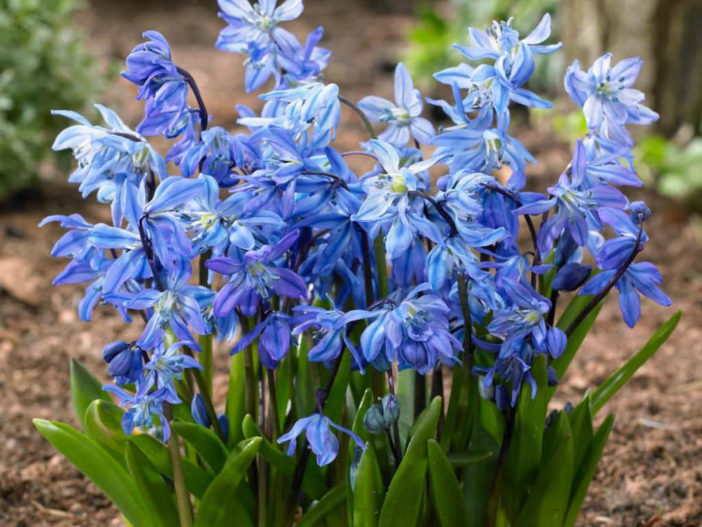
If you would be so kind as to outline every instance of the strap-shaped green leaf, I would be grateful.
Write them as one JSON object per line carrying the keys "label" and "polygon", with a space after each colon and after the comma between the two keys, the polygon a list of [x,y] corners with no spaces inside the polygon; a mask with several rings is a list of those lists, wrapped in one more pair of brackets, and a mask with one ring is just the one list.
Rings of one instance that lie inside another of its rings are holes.
{"label": "strap-shaped green leaf", "polygon": [[456,477],[454,470],[438,442],[433,439],[429,439],[427,445],[429,473],[433,499],[441,527],[464,527],[467,523],[468,512],[463,499],[463,492]]}
{"label": "strap-shaped green leaf", "polygon": [[155,520],[127,471],[98,443],[90,437],[63,423],[47,421],[42,419],[34,419],[33,423],[40,433],[75,466],[101,489],[134,527],[147,527],[153,524]]}
{"label": "strap-shaped green leaf", "polygon": [[645,362],[653,356],[660,347],[670,336],[676,327],[681,317],[682,312],[678,311],[660,327],[638,353],[617,370],[594,391],[591,396],[592,404],[592,412],[594,416],[602,407],[632,376]]}
{"label": "strap-shaped green leaf", "polygon": [[329,491],[307,511],[296,525],[296,527],[307,527],[318,526],[326,516],[335,511],[339,505],[343,503],[346,498],[346,483],[342,481]]}
{"label": "strap-shaped green leaf", "polygon": [[495,470],[500,444],[489,429],[495,425],[493,417],[498,412],[495,403],[481,398],[479,401],[476,419],[469,444],[469,451],[484,450],[491,452],[491,456],[481,463],[470,464],[464,469],[462,477],[465,504],[470,513],[467,524],[470,527],[484,527],[487,523],[488,509]]}
{"label": "strap-shaped green leaf", "polygon": [[353,527],[376,527],[384,495],[384,487],[381,475],[373,447],[368,446],[361,456],[357,467],[354,492],[352,496],[353,516]]}
{"label": "strap-shaped green leaf", "polygon": [[446,454],[446,457],[452,467],[457,468],[464,468],[470,465],[480,463],[486,461],[492,457],[493,457],[493,453],[490,449],[486,449],[467,450],[466,452],[453,454],[453,453]]}
{"label": "strap-shaped green leaf", "polygon": [[566,416],[562,412],[549,430],[553,439],[547,438],[544,442],[544,451],[548,451],[540,468],[533,488],[522,508],[513,527],[554,526],[561,525],[567,511],[574,472],[573,461],[574,449],[571,430]]}
{"label": "strap-shaped green leaf", "polygon": [[595,434],[580,464],[576,469],[570,501],[566,516],[563,522],[563,527],[573,527],[574,525],[599,461],[606,444],[614,422],[614,414],[610,414],[601,425]]}
{"label": "strap-shaped green leaf", "polygon": [[222,470],[214,479],[205,493],[199,505],[195,521],[195,527],[210,527],[222,525],[253,526],[253,521],[246,512],[245,507],[236,497],[236,490],[244,477],[248,467],[254,459],[261,445],[261,438],[257,437],[241,441],[230,455]]}
{"label": "strap-shaped green leaf", "polygon": [[176,507],[171,490],[146,456],[132,443],[126,442],[124,447],[126,464],[138,490],[155,513],[153,517],[155,525],[166,527],[179,527],[179,520]]}
{"label": "strap-shaped green leaf", "polygon": [[542,463],[542,452],[543,434],[547,412],[548,396],[545,389],[548,385],[546,364],[544,356],[539,356],[533,362],[531,372],[538,387],[535,395],[532,399],[532,389],[528,383],[524,383],[514,413],[513,433],[506,460],[506,467],[502,500],[509,518],[514,518],[524,502],[538,470]]}
{"label": "strap-shaped green leaf", "polygon": [[574,445],[574,467],[579,466],[592,440],[594,432],[593,428],[590,396],[588,393],[579,404],[567,415],[573,435]]}
{"label": "strap-shaped green leaf", "polygon": [[122,428],[121,422],[124,411],[113,403],[100,399],[96,399],[90,403],[86,411],[84,419],[84,427],[87,434],[107,449],[120,464],[124,464],[124,449],[125,445],[128,441],[127,437]]}
{"label": "strap-shaped green leaf", "polygon": [[[171,462],[167,446],[158,440],[151,436],[146,434],[137,434],[129,436],[129,441],[133,443],[153,464],[156,469],[162,474],[173,480],[173,475]],[[185,477],[186,487],[189,492],[199,499],[202,498],[211,481],[213,480],[213,476],[205,470],[201,468],[188,459],[183,458],[182,461]]]}
{"label": "strap-shaped green leaf", "polygon": [[70,364],[70,381],[72,401],[77,416],[82,427],[85,428],[84,418],[86,410],[93,400],[99,399],[110,401],[109,397],[102,389],[102,383],[96,378],[92,374],[81,362],[75,359],[71,359]]}
{"label": "strap-shaped green leaf", "polygon": [[426,480],[427,464],[426,443],[429,438],[435,436],[441,409],[441,397],[436,397],[424,411],[418,417],[403,458],[391,482],[382,507],[379,522],[379,527],[406,526],[414,526],[417,522],[424,497]]}
{"label": "strap-shaped green leaf", "polygon": [[174,421],[170,424],[176,434],[182,438],[195,449],[198,454],[215,475],[219,473],[227,460],[228,452],[225,446],[213,431],[197,424],[191,423],[186,423]]}

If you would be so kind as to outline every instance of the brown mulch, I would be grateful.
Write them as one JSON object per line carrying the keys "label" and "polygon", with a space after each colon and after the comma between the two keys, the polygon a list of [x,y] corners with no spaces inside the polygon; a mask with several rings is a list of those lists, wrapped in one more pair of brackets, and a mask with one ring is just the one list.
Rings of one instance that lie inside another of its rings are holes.
{"label": "brown mulch", "polygon": [[[91,325],[79,320],[75,309],[82,294],[80,286],[54,288],[49,283],[66,262],[50,259],[49,251],[62,230],[54,226],[37,229],[38,220],[49,214],[79,211],[90,220],[107,221],[106,209],[90,199],[84,202],[64,183],[49,182],[39,195],[31,194],[0,210],[0,525],[21,526],[123,525],[119,516],[104,495],[45,442],[30,423],[33,416],[76,423],[69,396],[68,359],[75,356],[94,372],[105,375],[99,352],[105,342],[139,331],[134,327],[127,329],[114,310],[97,309]],[[664,288],[685,313],[675,335],[604,410],[618,416],[579,522],[581,526],[698,526],[702,521],[702,242],[702,223],[676,204],[641,191],[655,213],[647,229],[652,240],[642,256],[658,264],[665,278]],[[91,35],[89,41],[103,62],[123,59],[144,29],[157,28],[171,41],[177,61],[197,77],[216,124],[230,126],[236,118],[234,101],[257,105],[255,96],[242,96],[241,57],[215,51],[212,46],[221,25],[214,8],[186,1],[164,8],[164,2],[112,2],[101,0],[79,18]],[[291,26],[298,34],[322,24],[326,26],[325,44],[335,52],[327,79],[339,83],[352,100],[366,93],[392,94],[391,63],[411,20],[405,16],[373,13],[350,2],[308,0],[306,15]],[[644,301],[643,318],[633,331],[624,327],[614,298],[605,306],[595,327],[560,387],[556,406],[579,399],[587,389],[597,385],[645,342],[654,329],[674,312]],[[554,177],[567,162],[568,148],[542,130],[521,134],[540,162],[531,175],[541,184]],[[119,81],[104,97],[132,126],[140,120],[140,106],[131,101],[134,91],[125,81]],[[349,132],[341,139],[351,145],[364,137],[353,117],[344,115]],[[219,371],[226,371],[226,354],[217,355]],[[224,376],[218,377],[217,385],[223,389]]]}

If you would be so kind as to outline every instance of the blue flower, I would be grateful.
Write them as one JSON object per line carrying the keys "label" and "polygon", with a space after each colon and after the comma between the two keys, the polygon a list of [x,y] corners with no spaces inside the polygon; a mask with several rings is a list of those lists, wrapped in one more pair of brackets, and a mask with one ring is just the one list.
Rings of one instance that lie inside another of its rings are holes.
{"label": "blue flower", "polygon": [[382,227],[389,225],[385,241],[388,254],[393,259],[401,256],[411,245],[415,236],[419,233],[436,242],[442,237],[438,228],[423,216],[423,200],[415,194],[426,189],[426,182],[418,176],[435,162],[431,159],[415,163],[408,166],[401,166],[400,152],[392,145],[382,140],[370,140],[370,149],[378,160],[382,171],[378,175],[373,174],[363,179],[363,186],[366,196],[358,212],[352,219],[360,223],[369,224],[370,237],[374,238]]}
{"label": "blue flower", "polygon": [[162,340],[166,330],[171,329],[178,339],[183,342],[188,342],[190,347],[199,349],[191,334],[190,329],[199,335],[209,334],[210,329],[202,313],[201,301],[212,300],[213,293],[203,287],[187,285],[190,275],[189,271],[183,270],[178,275],[169,275],[162,292],[152,288],[144,289],[136,293],[114,293],[105,295],[105,299],[109,302],[135,310],[154,309],[137,344],[143,349],[151,349],[158,345]]}
{"label": "blue flower", "polygon": [[103,389],[119,397],[119,405],[127,408],[122,418],[122,428],[127,435],[131,435],[135,427],[149,432],[155,426],[154,417],[157,417],[161,427],[161,437],[165,441],[170,437],[170,428],[169,423],[164,414],[163,407],[164,401],[173,404],[181,403],[180,399],[171,399],[166,387],[161,388],[154,391],[139,391],[131,393],[115,385],[105,385]]}
{"label": "blue flower", "polygon": [[272,44],[283,43],[294,37],[288,32],[277,25],[282,22],[293,20],[301,14],[303,9],[302,0],[287,0],[276,8],[277,0],[261,0],[253,5],[247,0],[217,0],[221,11],[219,15],[229,24],[220,33],[215,47],[224,51],[243,53],[247,53],[249,43],[253,43],[260,48],[267,48]]}
{"label": "blue flower", "polygon": [[[622,316],[627,326],[634,327],[640,316],[640,295],[646,296],[662,306],[669,306],[673,301],[658,287],[662,282],[662,277],[655,265],[649,262],[641,262],[630,265],[615,285],[619,295],[619,303]],[[583,295],[594,295],[600,292],[616,274],[618,270],[613,269],[600,272],[588,281],[578,294]]]}
{"label": "blue flower", "polygon": [[590,130],[624,145],[633,146],[633,141],[625,126],[627,124],[650,124],[658,119],[658,114],[643,105],[644,94],[638,90],[631,88],[638,76],[642,63],[640,58],[626,58],[612,67],[611,62],[612,53],[607,53],[595,61],[587,72],[582,71],[577,60],[568,68],[565,77],[565,87],[571,98],[582,107]]}
{"label": "blue flower", "polygon": [[217,317],[225,317],[237,307],[245,316],[254,316],[262,299],[268,299],[273,293],[290,298],[302,299],[307,297],[306,285],[303,279],[292,270],[275,264],[282,256],[297,240],[299,236],[298,231],[292,231],[273,244],[265,245],[258,249],[247,251],[237,258],[219,257],[208,260],[206,264],[208,268],[216,272],[230,277],[226,285],[217,293],[214,304],[214,312]]}
{"label": "blue flower", "polygon": [[203,368],[195,357],[185,354],[178,353],[178,350],[185,345],[189,345],[192,343],[184,342],[177,342],[166,348],[164,344],[160,343],[152,352],[150,359],[143,367],[145,375],[139,386],[142,391],[147,387],[151,388],[155,386],[157,390],[165,390],[167,400],[172,401],[180,401],[173,381],[182,379],[184,370],[188,368],[199,369]]}
{"label": "blue flower", "polygon": [[422,374],[428,373],[440,362],[452,367],[458,362],[457,355],[462,348],[460,342],[450,333],[448,319],[449,309],[441,299],[431,292],[428,284],[421,284],[416,287],[396,306],[386,307],[378,311],[375,319],[364,331],[361,336],[361,345],[364,358],[379,369],[385,369],[397,358],[400,369],[412,368]]}
{"label": "blue flower", "polygon": [[601,230],[603,226],[597,213],[604,208],[623,208],[627,202],[626,198],[616,189],[603,184],[588,188],[582,188],[585,178],[587,162],[583,143],[578,141],[573,159],[570,178],[566,173],[561,175],[557,184],[547,190],[552,198],[534,200],[516,209],[516,214],[541,214],[556,206],[556,213],[542,224],[538,236],[540,250],[545,254],[553,247],[553,243],[565,230],[580,247],[587,243],[590,230]]}
{"label": "blue flower", "polygon": [[359,448],[364,449],[366,448],[361,438],[349,430],[332,422],[329,418],[319,413],[316,413],[310,416],[300,419],[294,424],[290,431],[278,438],[277,443],[289,442],[287,453],[288,457],[294,455],[297,443],[296,438],[305,431],[307,441],[312,451],[316,456],[317,463],[320,467],[327,465],[335,459],[338,453],[339,445],[338,439],[332,434],[330,427],[345,433],[355,441]]}
{"label": "blue flower", "polygon": [[361,355],[348,336],[348,325],[356,321],[372,317],[373,313],[361,310],[353,310],[345,313],[335,308],[328,310],[315,306],[298,306],[294,307],[296,326],[293,331],[293,335],[298,335],[313,327],[314,345],[308,352],[309,360],[316,362],[329,362],[341,355],[344,343],[351,353],[358,368],[363,371],[364,362]]}
{"label": "blue flower", "polygon": [[156,31],[147,31],[142,35],[149,40],[136,46],[127,58],[127,69],[121,76],[140,87],[136,99],[145,99],[145,117],[136,129],[144,135],[163,135],[170,139],[182,134],[191,119],[191,108],[187,105],[188,91],[187,81],[172,61],[169,45],[163,35]]}
{"label": "blue flower", "polygon": [[286,356],[290,348],[291,334],[289,322],[289,316],[279,312],[274,312],[267,315],[263,321],[259,323],[250,331],[242,336],[231,350],[231,354],[238,353],[246,348],[257,338],[259,338],[258,355],[262,365],[269,369],[275,369],[280,361]]}
{"label": "blue flower", "polygon": [[284,78],[288,84],[292,84],[319,79],[323,70],[326,68],[331,55],[330,51],[317,45],[321,41],[323,34],[323,27],[318,27],[309,34],[304,47],[295,39],[286,39],[279,42],[280,52],[277,56],[277,62],[284,72]]}
{"label": "blue flower", "polygon": [[395,103],[376,96],[367,96],[359,101],[358,106],[371,121],[388,123],[388,127],[380,134],[379,139],[386,141],[396,146],[404,146],[412,136],[419,144],[429,144],[435,133],[432,124],[427,120],[420,117],[423,107],[421,96],[418,90],[414,88],[410,74],[402,63],[398,63],[395,72]]}
{"label": "blue flower", "polygon": [[95,105],[109,128],[93,125],[78,113],[67,111],[55,111],[51,113],[72,119],[78,123],[63,130],[55,139],[52,148],[57,151],[71,148],[79,165],[69,178],[69,182],[80,184],[79,188],[84,198],[96,191],[98,202],[111,203],[113,224],[120,225],[125,216],[130,223],[136,220],[130,213],[136,208],[137,191],[142,182],[151,172],[160,179],[167,178],[166,162],[143,137],[126,126],[112,110],[100,105]]}

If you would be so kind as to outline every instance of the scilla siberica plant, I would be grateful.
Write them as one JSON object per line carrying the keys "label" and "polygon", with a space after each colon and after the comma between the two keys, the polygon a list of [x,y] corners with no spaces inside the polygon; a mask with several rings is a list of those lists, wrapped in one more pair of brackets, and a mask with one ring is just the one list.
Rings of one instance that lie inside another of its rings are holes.
{"label": "scilla siberica plant", "polygon": [[[509,130],[511,104],[544,109],[552,105],[524,87],[539,55],[556,52],[561,44],[545,44],[551,29],[548,15],[523,39],[508,20],[470,31],[472,46],[456,46],[469,62],[436,73],[436,79],[452,88],[454,101],[426,100],[444,110],[448,122],[436,129],[421,115],[424,102],[403,64],[396,66],[394,101],[368,95],[355,105],[322,79],[331,52],[319,46],[323,29],[314,30],[302,44],[280,24],[302,14],[301,0],[219,1],[226,25],[216,45],[222,50],[246,54],[244,85],[249,92],[273,81],[260,114],[240,105],[239,132],[214,127],[193,77],[175,64],[166,38],[152,30],[130,54],[123,76],[136,85],[145,104],[144,120],[132,131],[109,109],[99,106],[105,125],[95,125],[73,112],[55,112],[76,122],[57,137],[54,149],[72,149],[79,163],[70,180],[111,207],[112,224],[92,224],[77,214],[47,217],[67,230],[52,253],[72,260],[53,283],[87,283],[79,315],[89,321],[96,305],[112,305],[126,321],[144,326],[138,340],[106,343],[103,356],[113,383],[102,387],[77,361],[72,364],[72,390],[83,432],[61,423],[36,420],[39,431],[110,496],[130,525],[361,525],[573,526],[613,422],[610,415],[596,429],[592,421],[604,404],[672,332],[680,314],[666,323],[637,355],[577,404],[547,413],[550,398],[611,291],[616,289],[624,322],[632,327],[640,316],[640,294],[669,306],[656,266],[636,260],[648,241],[644,226],[650,212],[644,203],[629,201],[619,187],[642,185],[633,168],[628,124],[645,124],[657,119],[633,85],[642,63],[636,58],[613,64],[607,54],[585,72],[574,62],[564,77],[567,92],[584,109],[590,133],[575,145],[572,161],[545,195],[525,190],[525,166],[536,161]],[[343,105],[357,113],[371,137],[356,151],[339,152],[334,145]],[[212,384],[215,337],[232,351],[226,402],[215,399]],[[174,141],[164,159],[146,140],[159,134]],[[353,156],[373,167],[361,175],[346,164]],[[444,174],[432,180],[430,166]]]}

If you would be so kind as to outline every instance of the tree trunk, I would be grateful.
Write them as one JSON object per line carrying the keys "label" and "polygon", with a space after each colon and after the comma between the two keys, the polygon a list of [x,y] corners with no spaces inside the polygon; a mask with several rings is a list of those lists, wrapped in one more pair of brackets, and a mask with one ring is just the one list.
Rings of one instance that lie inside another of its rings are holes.
{"label": "tree trunk", "polygon": [[561,14],[562,37],[569,59],[579,59],[584,69],[605,51],[613,51],[615,61],[632,56],[639,56],[645,61],[636,87],[647,94],[647,104],[661,115],[657,130],[667,135],[674,135],[682,125],[690,125],[699,134],[702,111],[702,25],[702,0],[564,0]]}

